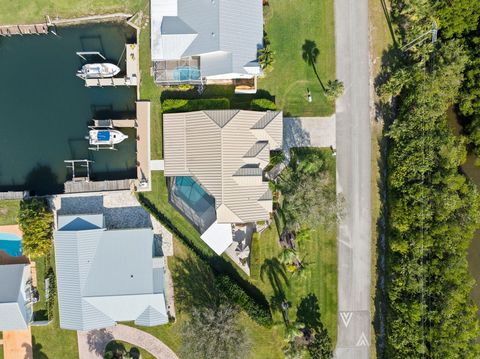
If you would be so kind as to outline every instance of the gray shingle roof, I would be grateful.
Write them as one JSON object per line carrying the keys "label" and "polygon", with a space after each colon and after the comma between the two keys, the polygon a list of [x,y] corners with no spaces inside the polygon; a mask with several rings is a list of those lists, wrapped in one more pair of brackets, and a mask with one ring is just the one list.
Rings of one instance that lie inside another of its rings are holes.
{"label": "gray shingle roof", "polygon": [[[57,282],[61,328],[76,330],[88,330],[111,326],[120,320],[136,320],[150,305],[166,316],[165,301],[163,293],[155,291],[154,281],[152,252],[153,248],[153,231],[148,228],[143,229],[107,230],[101,229],[59,230],[54,233],[57,274]],[[78,215],[72,222],[80,220],[89,222],[87,216]],[[154,325],[162,324],[167,321],[161,321]],[[59,223],[63,220],[59,215]]]}
{"label": "gray shingle roof", "polygon": [[0,265],[0,330],[17,330],[26,329],[32,318],[32,313],[30,299],[30,290],[26,288],[26,283],[30,278],[30,265],[26,264],[11,264],[7,265]]}

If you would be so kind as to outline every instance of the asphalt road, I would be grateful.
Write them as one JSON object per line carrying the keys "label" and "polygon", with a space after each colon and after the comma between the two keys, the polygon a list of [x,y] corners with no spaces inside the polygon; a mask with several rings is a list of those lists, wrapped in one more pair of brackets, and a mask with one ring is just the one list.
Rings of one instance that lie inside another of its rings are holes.
{"label": "asphalt road", "polygon": [[338,236],[338,328],[335,354],[337,359],[361,359],[370,357],[371,327],[370,299],[371,295],[371,162],[371,150],[369,78],[368,0],[335,0],[336,66],[337,78],[345,84],[345,94],[337,100],[336,115],[337,175],[337,192],[345,198],[345,216],[339,225]]}

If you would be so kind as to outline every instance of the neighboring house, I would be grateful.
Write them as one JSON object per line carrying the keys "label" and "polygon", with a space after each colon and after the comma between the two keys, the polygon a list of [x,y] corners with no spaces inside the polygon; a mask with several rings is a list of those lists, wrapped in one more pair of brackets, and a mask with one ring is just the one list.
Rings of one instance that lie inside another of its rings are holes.
{"label": "neighboring house", "polygon": [[263,17],[262,0],[151,0],[151,50],[155,81],[160,84],[171,84],[186,83],[199,84],[206,80],[256,79],[261,73],[261,68],[258,62],[258,50],[263,47]]}
{"label": "neighboring house", "polygon": [[4,331],[15,330],[22,330],[27,329],[33,318],[32,301],[31,272],[30,264],[9,264],[7,265],[0,265],[0,330]]}
{"label": "neighboring house", "polygon": [[60,316],[60,327],[65,329],[80,330],[98,329],[115,325],[119,321],[134,321],[136,325],[153,326],[168,323],[168,318],[164,294],[164,266],[163,257],[156,255],[156,245],[152,229],[148,228],[109,230],[105,228],[103,214],[91,214],[87,215],[58,215],[57,230],[54,235],[58,297]]}
{"label": "neighboring house", "polygon": [[204,227],[200,226],[201,238],[218,254],[223,253],[232,242],[232,224],[244,224],[269,219],[272,208],[272,194],[267,181],[264,181],[264,170],[270,159],[270,150],[282,149],[283,129],[283,113],[278,111],[261,112],[237,110],[214,110],[185,113],[163,114],[165,177],[188,178],[192,183],[190,194],[184,189],[186,205],[195,208],[200,196],[198,186],[214,199],[214,217]]}

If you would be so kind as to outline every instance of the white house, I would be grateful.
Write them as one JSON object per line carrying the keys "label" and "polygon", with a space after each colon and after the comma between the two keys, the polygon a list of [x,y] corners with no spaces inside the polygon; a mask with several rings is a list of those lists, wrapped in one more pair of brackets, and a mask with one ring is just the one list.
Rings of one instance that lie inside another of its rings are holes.
{"label": "white house", "polygon": [[252,79],[261,74],[261,69],[257,60],[258,50],[263,47],[263,19],[262,0],[151,0],[151,50],[155,81],[161,84],[190,83],[202,83],[207,80]]}

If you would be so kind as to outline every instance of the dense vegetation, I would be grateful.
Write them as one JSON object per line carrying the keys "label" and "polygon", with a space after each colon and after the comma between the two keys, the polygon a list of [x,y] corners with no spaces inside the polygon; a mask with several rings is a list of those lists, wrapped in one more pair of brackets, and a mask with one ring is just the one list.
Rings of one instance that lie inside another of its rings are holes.
{"label": "dense vegetation", "polygon": [[42,198],[32,198],[27,200],[23,200],[20,204],[20,208],[18,218],[19,225],[23,233],[22,246],[23,244],[23,253],[32,258],[37,258],[47,255],[50,251],[52,245],[53,231],[53,215],[49,208],[46,200]]}
{"label": "dense vegetation", "polygon": [[396,100],[383,104],[385,112],[393,112],[395,119],[387,129],[388,145],[388,204],[387,295],[388,307],[386,349],[382,356],[390,358],[477,358],[480,354],[476,339],[480,335],[476,307],[469,298],[474,282],[468,271],[466,256],[473,233],[479,227],[480,203],[477,190],[459,171],[459,166],[466,160],[466,140],[462,137],[455,137],[447,124],[446,110],[458,101],[466,66],[471,66],[468,56],[467,44],[462,38],[478,20],[479,7],[474,0],[444,1],[427,0],[423,1],[394,0],[392,4],[392,18],[397,26],[398,41],[407,43],[430,28],[433,19],[439,22],[439,40],[434,44],[427,40],[403,52],[393,47],[388,55],[393,59],[384,70],[387,80],[379,92],[384,96],[393,96]]}

